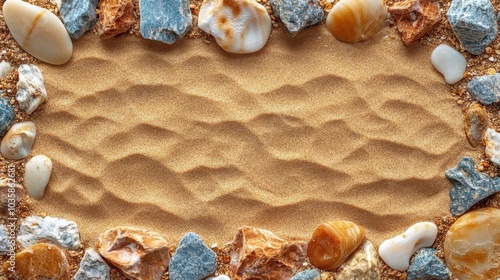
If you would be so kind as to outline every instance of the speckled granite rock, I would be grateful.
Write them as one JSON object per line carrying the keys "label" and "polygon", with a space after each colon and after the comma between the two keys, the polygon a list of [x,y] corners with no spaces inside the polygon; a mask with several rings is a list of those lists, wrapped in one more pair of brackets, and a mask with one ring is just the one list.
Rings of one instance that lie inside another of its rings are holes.
{"label": "speckled granite rock", "polygon": [[135,21],[134,18],[134,12],[135,0],[100,0],[99,5],[100,14],[99,16],[99,20],[97,24],[98,33],[101,38],[106,39],[111,38],[122,33],[126,32],[133,27]]}
{"label": "speckled granite rock", "polygon": [[336,280],[362,279],[367,280],[376,280],[380,279],[381,275],[380,268],[380,264],[378,254],[373,245],[369,240],[365,240],[343,265],[341,265],[338,272]]}
{"label": "speckled granite rock", "polygon": [[19,80],[17,84],[17,88],[16,99],[19,103],[19,107],[27,114],[30,114],[36,110],[38,106],[47,100],[47,92],[45,86],[43,77],[41,72],[38,67],[32,64],[21,64],[18,69],[19,76]]}
{"label": "speckled granite rock", "polygon": [[477,100],[484,105],[488,105],[500,100],[500,74],[495,74],[493,75],[475,76],[468,82],[467,87],[467,91]]}
{"label": "speckled granite rock", "polygon": [[464,129],[468,140],[472,147],[478,147],[482,142],[486,131],[491,125],[489,117],[482,105],[478,103],[474,103],[469,107],[465,113],[464,118]]}
{"label": "speckled granite rock", "polygon": [[80,39],[85,32],[92,29],[96,22],[96,10],[97,4],[100,0],[63,0],[60,11],[60,15],[67,30],[71,38],[76,39]]}
{"label": "speckled granite rock", "polygon": [[310,270],[306,270],[296,274],[289,280],[319,280],[321,279],[321,275],[320,270],[316,269],[312,269]]}
{"label": "speckled granite rock", "polygon": [[82,260],[81,260],[79,269],[76,274],[74,280],[110,280],[110,268],[107,264],[97,252],[93,249],[87,249],[85,254]]}
{"label": "speckled granite rock", "polygon": [[0,97],[0,137],[3,137],[7,132],[10,125],[14,120],[15,117],[14,108],[10,105],[8,100],[4,98]]}
{"label": "speckled granite rock", "polygon": [[19,234],[17,238],[22,247],[28,247],[37,243],[41,243],[41,242],[53,244],[65,249],[78,249],[81,243],[78,229],[76,223],[60,218],[47,217],[43,218],[39,216],[29,216],[24,219],[21,219],[21,224]]}
{"label": "speckled granite rock", "polygon": [[295,36],[302,30],[307,27],[318,23],[322,21],[324,16],[324,12],[323,10],[316,0],[270,0],[270,2],[274,15],[282,21],[291,35]]}
{"label": "speckled granite rock", "polygon": [[450,272],[447,268],[442,259],[441,259],[434,254],[438,251],[432,248],[425,248],[418,250],[407,271],[407,280],[446,280],[450,279]]}
{"label": "speckled granite rock", "polygon": [[203,243],[199,236],[194,233],[189,232],[182,238],[178,247],[170,262],[169,269],[169,276],[171,280],[201,280],[215,272],[217,262],[215,253]]}

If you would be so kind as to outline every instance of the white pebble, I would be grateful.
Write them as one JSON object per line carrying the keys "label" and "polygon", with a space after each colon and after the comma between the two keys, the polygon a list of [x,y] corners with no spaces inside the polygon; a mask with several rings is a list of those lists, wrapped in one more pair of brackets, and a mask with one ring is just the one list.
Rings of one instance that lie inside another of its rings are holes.
{"label": "white pebble", "polygon": [[0,79],[2,79],[8,75],[11,69],[11,67],[10,63],[4,60],[3,59],[0,63]]}
{"label": "white pebble", "polygon": [[230,277],[229,277],[225,275],[219,275],[221,276],[213,277],[209,277],[204,280],[230,280]]}
{"label": "white pebble", "polygon": [[431,56],[432,63],[436,69],[438,71],[444,76],[446,83],[450,84],[454,84],[462,79],[466,69],[467,62],[464,56],[454,49],[444,44],[442,44],[436,47]]}
{"label": "white pebble", "polygon": [[500,166],[500,133],[496,132],[494,129],[488,128],[485,134],[484,138],[486,146],[485,149],[485,153],[488,159],[493,163],[498,166]]}
{"label": "white pebble", "polygon": [[38,67],[32,64],[21,64],[18,69],[19,76],[19,80],[17,84],[17,88],[16,99],[18,101],[20,108],[28,114],[30,114],[38,108],[38,106],[47,100],[47,91],[46,91],[42,74]]}
{"label": "white pebble", "polygon": [[3,156],[8,159],[15,160],[23,159],[28,156],[32,149],[36,134],[36,129],[34,123],[30,121],[26,122],[14,124],[3,138],[0,145],[0,151]]}
{"label": "white pebble", "polygon": [[29,196],[37,200],[42,199],[46,187],[50,178],[52,170],[52,162],[47,156],[43,155],[37,155],[28,161],[25,166],[24,183],[25,188]]}

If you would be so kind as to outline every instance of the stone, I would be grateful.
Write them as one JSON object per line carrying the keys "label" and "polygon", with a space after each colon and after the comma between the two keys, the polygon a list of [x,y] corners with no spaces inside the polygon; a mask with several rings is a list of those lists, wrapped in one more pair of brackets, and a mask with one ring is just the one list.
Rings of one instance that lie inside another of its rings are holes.
{"label": "stone", "polygon": [[86,250],[83,258],[80,263],[80,266],[75,276],[74,280],[110,280],[110,268],[107,264],[97,252],[93,249]]}
{"label": "stone", "polygon": [[200,280],[214,273],[217,265],[216,254],[202,242],[199,236],[194,233],[189,232],[182,238],[178,247],[170,262],[169,269],[169,276],[171,280]]}
{"label": "stone", "polygon": [[24,248],[31,246],[37,243],[45,243],[52,244],[65,249],[78,249],[81,243],[79,231],[75,222],[60,218],[33,216],[29,216],[21,220],[21,223],[19,233],[17,240]]}
{"label": "stone", "polygon": [[52,170],[52,162],[47,156],[43,155],[37,155],[28,161],[25,166],[24,181],[24,185],[27,192],[29,196],[36,200],[40,200],[42,199],[47,185],[49,181]]}
{"label": "stone", "polygon": [[380,264],[377,252],[373,245],[369,240],[365,240],[360,246],[343,265],[340,266],[337,276],[337,280],[363,279],[368,280],[377,280],[381,278]]}
{"label": "stone", "polygon": [[105,232],[101,235],[98,242],[97,249],[101,256],[123,272],[129,279],[140,280],[159,280],[168,267],[170,259],[169,250],[167,243],[158,233],[145,230],[127,227],[116,227]]}
{"label": "stone", "polygon": [[228,276],[224,275],[220,275],[216,277],[209,277],[204,280],[231,280]]}
{"label": "stone", "polygon": [[473,148],[480,146],[484,138],[484,135],[487,129],[491,126],[491,122],[489,117],[486,111],[481,104],[475,103],[469,107],[465,113],[464,118],[464,127],[465,133],[470,144]]}
{"label": "stone", "polygon": [[69,34],[71,38],[76,39],[80,39],[86,31],[91,30],[95,25],[97,16],[96,11],[97,4],[100,0],[63,0],[60,10],[60,15],[63,21],[65,27]]}
{"label": "stone", "polygon": [[432,246],[436,238],[438,230],[436,224],[429,222],[421,222],[415,224],[409,228],[402,234],[390,239],[384,241],[379,248],[379,254],[383,261],[391,268],[402,272],[408,269],[411,256],[419,249]]}
{"label": "stone", "polygon": [[493,75],[475,76],[468,82],[467,86],[467,90],[471,95],[473,97],[477,100],[484,105],[488,105],[500,100],[500,74],[495,74]]}
{"label": "stone", "polygon": [[453,276],[461,280],[484,279],[500,279],[500,210],[495,208],[488,207],[467,213],[458,219],[450,228],[446,235],[444,243],[444,253],[445,263],[452,272]]}
{"label": "stone", "polygon": [[459,81],[463,78],[466,68],[467,62],[464,56],[454,49],[444,44],[442,44],[435,48],[431,56],[431,61],[436,70],[444,76],[446,83],[453,84]]}
{"label": "stone", "polygon": [[457,167],[449,169],[445,173],[446,177],[450,180],[453,186],[450,192],[450,211],[455,216],[460,216],[476,203],[485,198],[499,191],[500,191],[500,178],[492,178],[486,174],[476,171],[475,167],[475,163],[473,159],[467,156],[461,159]]}
{"label": "stone", "polygon": [[71,39],[63,24],[58,17],[46,9],[18,0],[9,0],[4,2],[3,9],[4,19],[13,37],[20,46],[31,55],[43,61],[51,64],[60,65],[66,63],[71,58],[73,50]]}
{"label": "stone", "polygon": [[7,132],[10,125],[14,120],[15,116],[14,108],[10,105],[8,100],[4,98],[0,97],[0,137],[3,137]]}
{"label": "stone", "polygon": [[38,108],[38,106],[47,100],[47,92],[45,88],[44,81],[42,74],[38,67],[32,64],[21,64],[18,69],[19,76],[19,80],[17,84],[17,88],[16,99],[18,102],[21,109],[28,114],[30,114]]}
{"label": "stone", "polygon": [[227,52],[243,54],[256,52],[263,48],[267,42],[270,36],[271,24],[271,19],[265,7],[253,0],[207,0],[202,2],[198,18],[198,27],[202,30],[214,37],[218,45]]}
{"label": "stone", "polygon": [[7,76],[10,72],[12,67],[11,67],[10,63],[4,60],[3,59],[0,63],[0,80]]}
{"label": "stone", "polygon": [[486,47],[496,39],[498,31],[497,22],[492,3],[488,0],[453,0],[448,10],[447,15],[448,20],[454,32],[465,49],[473,55],[478,55],[483,53]]}
{"label": "stone", "polygon": [[2,224],[0,224],[0,256],[7,255],[7,254],[10,250],[11,246],[11,244],[9,241],[8,234],[8,230],[6,226]]}
{"label": "stone", "polygon": [[231,249],[230,253],[229,274],[232,280],[253,279],[257,280],[272,279],[288,279],[292,277],[302,265],[306,259],[307,251],[307,243],[295,241],[293,242],[286,241],[278,237],[269,231],[261,229],[248,227],[243,227],[239,229],[230,246]]}
{"label": "stone", "polygon": [[29,120],[28,122],[18,123],[14,124],[3,138],[0,145],[0,153],[6,158],[12,160],[17,160],[22,159],[28,156],[32,149],[33,145],[36,135],[36,131],[35,124]]}
{"label": "stone", "polygon": [[114,37],[118,35],[126,32],[133,27],[135,22],[134,13],[135,4],[134,0],[100,0],[98,8],[100,12],[99,16],[99,20],[97,24],[97,29],[100,37],[104,39],[108,39]]}
{"label": "stone", "polygon": [[192,15],[189,6],[189,0],[171,0],[167,1],[159,0],[139,0],[140,14],[140,34],[146,39],[161,41],[168,44],[172,44],[185,35],[192,27]]}
{"label": "stone", "polygon": [[290,280],[321,280],[321,275],[320,270],[316,269],[309,269],[311,270],[306,270],[298,273],[291,278]]}
{"label": "stone", "polygon": [[40,243],[25,249],[15,255],[15,264],[14,268],[9,262],[4,262],[4,270],[9,280],[10,279],[33,279],[70,280],[70,270],[68,261],[63,251],[55,246],[50,244]]}
{"label": "stone", "polygon": [[494,129],[488,128],[485,135],[484,139],[486,144],[485,151],[486,157],[494,164],[498,166],[500,166],[500,133],[496,132]]}
{"label": "stone", "polygon": [[[0,181],[0,213],[10,213],[9,208],[14,209],[19,203],[26,194],[25,188],[14,180],[9,178],[2,178]],[[10,192],[9,189],[13,189]],[[13,201],[15,205],[12,204]],[[9,203],[10,205],[12,207],[9,207]]]}
{"label": "stone", "polygon": [[324,15],[324,11],[316,0],[270,0],[269,2],[272,8],[274,15],[282,21],[289,32],[293,36],[297,35],[302,30],[307,27],[320,23],[323,19]]}
{"label": "stone", "polygon": [[397,28],[402,41],[406,46],[410,46],[414,42],[426,35],[426,34],[440,23],[441,19],[440,7],[439,2],[430,0],[407,0],[398,2],[391,6],[388,11],[396,20],[397,24]]}
{"label": "stone", "polygon": [[431,248],[423,248],[416,253],[414,258],[407,271],[407,280],[425,280],[429,279],[438,280],[446,280],[450,279],[450,272],[447,268],[442,259],[436,256],[435,254],[438,250]]}

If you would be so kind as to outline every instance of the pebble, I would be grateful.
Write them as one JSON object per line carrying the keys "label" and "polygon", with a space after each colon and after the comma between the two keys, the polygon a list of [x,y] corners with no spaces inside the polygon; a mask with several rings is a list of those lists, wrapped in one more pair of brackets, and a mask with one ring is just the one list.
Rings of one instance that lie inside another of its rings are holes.
{"label": "pebble", "polygon": [[[0,213],[10,213],[9,208],[15,208],[12,204],[12,196],[14,196],[14,200],[16,207],[22,199],[26,194],[24,187],[18,183],[13,181],[8,178],[0,179]],[[13,192],[9,190],[13,184],[14,188]],[[9,207],[9,203],[12,205]]]}
{"label": "pebble", "polygon": [[272,8],[274,15],[282,21],[289,32],[293,36],[297,35],[302,30],[307,27],[320,23],[323,19],[324,15],[324,11],[316,0],[270,0],[270,4]]}
{"label": "pebble", "polygon": [[419,249],[432,246],[436,238],[438,230],[435,224],[430,222],[421,222],[415,224],[409,228],[402,234],[390,239],[384,241],[379,248],[379,254],[383,261],[391,268],[402,272],[408,269],[411,256]]}
{"label": "pebble", "polygon": [[485,153],[487,158],[494,164],[498,166],[500,166],[500,133],[496,132],[494,129],[488,128],[484,137],[486,146],[485,149]]}
{"label": "pebble", "polygon": [[100,12],[97,27],[100,38],[106,39],[114,37],[118,35],[126,32],[133,27],[135,21],[134,16],[135,0],[100,0],[98,8]]}
{"label": "pebble", "polygon": [[464,56],[454,49],[444,44],[442,44],[435,48],[431,56],[431,61],[434,67],[444,76],[446,83],[450,84],[454,84],[462,79],[466,70],[467,62]]}
{"label": "pebble", "polygon": [[377,280],[381,278],[380,264],[378,254],[375,248],[371,242],[365,239],[365,240],[344,264],[339,268],[336,280],[347,280],[356,279],[373,280]]}
{"label": "pebble", "polygon": [[7,132],[10,125],[14,120],[15,116],[14,108],[10,105],[8,100],[2,97],[0,97],[0,137],[3,137]]}
{"label": "pebble", "polygon": [[479,147],[483,140],[485,132],[491,125],[491,123],[488,115],[484,108],[479,103],[474,103],[469,107],[465,113],[464,118],[464,127],[467,138],[472,147]]}
{"label": "pebble", "polygon": [[456,221],[450,228],[446,235],[444,243],[444,255],[446,264],[451,271],[454,277],[465,280],[472,279],[500,279],[500,273],[500,210],[495,208],[483,208],[465,214]]}
{"label": "pebble", "polygon": [[490,0],[453,0],[448,10],[447,15],[448,20],[454,32],[466,50],[474,55],[482,54],[487,46],[493,42],[497,36],[498,30],[494,8]]}
{"label": "pebble", "polygon": [[80,266],[75,276],[74,280],[110,280],[110,268],[107,264],[97,252],[93,249],[86,250],[83,258],[80,263]]}
{"label": "pebble", "polygon": [[271,27],[271,19],[265,7],[253,0],[205,0],[201,6],[198,18],[198,27],[215,38],[218,45],[227,52],[240,54],[257,52],[263,48],[267,42],[270,35]]}
{"label": "pebble", "polygon": [[321,280],[321,274],[320,270],[316,269],[309,269],[311,270],[306,270],[296,274],[289,280]]}
{"label": "pebble", "polygon": [[48,216],[43,218],[39,216],[29,216],[21,220],[21,223],[18,238],[17,236],[17,241],[25,248],[40,242],[53,244],[65,249],[78,249],[81,243],[79,231],[75,222],[60,218],[55,218]]}
{"label": "pebble", "polygon": [[500,178],[492,178],[487,174],[476,171],[474,160],[470,157],[466,156],[461,159],[457,167],[449,169],[445,173],[446,177],[452,182],[453,186],[450,192],[450,212],[455,216],[460,216],[476,203],[485,198],[499,191],[500,191]]}
{"label": "pebble", "polygon": [[446,280],[450,279],[450,272],[444,263],[443,260],[435,255],[438,250],[431,248],[423,248],[418,251],[415,256],[407,271],[407,280],[425,280],[429,279],[438,280]]}
{"label": "pebble", "polygon": [[139,0],[140,14],[140,33],[144,38],[148,39],[161,41],[168,44],[172,44],[185,35],[192,27],[192,15],[189,6],[189,0],[171,0],[167,1],[161,0]]}
{"label": "pebble", "polygon": [[3,156],[8,159],[13,160],[17,160],[22,159],[28,156],[32,149],[36,134],[36,129],[34,123],[30,121],[26,122],[14,124],[3,138],[0,145],[0,151]]}
{"label": "pebble", "polygon": [[9,1],[4,2],[3,9],[4,19],[13,37],[22,48],[33,56],[43,61],[51,64],[60,65],[66,63],[71,58],[73,50],[71,39],[63,24],[58,17],[46,9],[19,0]]}
{"label": "pebble", "polygon": [[0,225],[0,256],[7,255],[10,250],[11,246],[8,236],[8,229],[5,225],[1,224]]}
{"label": "pebble", "polygon": [[209,277],[204,280],[231,280],[230,277],[229,277],[225,275],[220,275],[216,277]]}
{"label": "pebble", "polygon": [[11,70],[11,66],[10,63],[4,60],[3,59],[0,63],[0,80],[7,76]]}
{"label": "pebble", "polygon": [[37,155],[28,161],[25,166],[24,181],[24,185],[28,195],[34,199],[38,200],[42,199],[47,185],[49,181],[52,170],[52,162],[47,156],[43,155]]}
{"label": "pebble", "polygon": [[30,114],[36,110],[38,106],[47,100],[47,92],[45,88],[44,81],[42,74],[38,67],[34,65],[30,64],[21,64],[18,69],[19,76],[19,80],[17,84],[17,88],[16,99],[18,102],[21,109],[28,114]]}
{"label": "pebble", "polygon": [[217,265],[216,254],[202,242],[199,236],[194,233],[189,232],[182,238],[178,247],[170,262],[169,269],[169,276],[171,280],[200,280],[214,273]]}
{"label": "pebble", "polygon": [[76,39],[80,39],[86,31],[91,30],[95,24],[97,16],[96,11],[97,4],[100,0],[64,0],[60,9],[60,15],[67,30],[71,38]]}
{"label": "pebble", "polygon": [[468,82],[467,87],[467,91],[477,100],[484,105],[488,105],[500,100],[500,93],[498,89],[500,86],[500,74],[495,74],[493,75],[475,76]]}

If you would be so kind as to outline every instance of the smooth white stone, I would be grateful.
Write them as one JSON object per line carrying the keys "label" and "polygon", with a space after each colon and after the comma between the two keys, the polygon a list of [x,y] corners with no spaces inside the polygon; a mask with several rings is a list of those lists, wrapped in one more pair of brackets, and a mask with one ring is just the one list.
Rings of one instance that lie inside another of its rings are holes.
{"label": "smooth white stone", "polygon": [[19,45],[26,51],[35,57],[48,63],[59,65],[66,63],[71,57],[73,50],[72,42],[63,24],[58,17],[46,9],[18,0],[7,0],[3,6],[3,10],[4,18],[10,32]]}
{"label": "smooth white stone", "polygon": [[412,255],[419,249],[432,246],[436,238],[438,231],[436,225],[430,222],[420,222],[410,227],[402,234],[387,240],[382,243],[379,248],[379,255],[386,264],[393,269],[400,271],[406,271],[409,266],[409,261]]}
{"label": "smooth white stone", "polygon": [[14,124],[9,130],[2,140],[0,146],[0,151],[3,156],[8,159],[15,160],[23,159],[28,156],[32,149],[33,145],[36,135],[36,131],[35,124],[29,120],[28,122],[18,123]]}
{"label": "smooth white stone", "polygon": [[4,60],[0,62],[0,79],[2,79],[8,75],[11,69],[11,67],[10,63]]}
{"label": "smooth white stone", "polygon": [[29,247],[37,243],[49,243],[65,249],[78,249],[81,243],[79,231],[75,222],[66,219],[50,217],[48,216],[43,218],[39,216],[29,216],[24,219],[21,219],[21,224],[17,241],[25,248]]}
{"label": "smooth white stone", "polygon": [[19,76],[19,80],[17,84],[17,88],[16,99],[18,102],[21,109],[28,114],[30,114],[38,108],[38,106],[47,100],[47,91],[46,91],[42,74],[38,67],[32,64],[21,64],[18,69]]}
{"label": "smooth white stone", "polygon": [[484,138],[486,145],[485,149],[485,153],[488,159],[493,163],[498,166],[500,166],[500,133],[496,132],[494,129],[488,128],[485,134]]}
{"label": "smooth white stone", "polygon": [[467,62],[464,56],[454,49],[444,44],[442,44],[436,47],[431,56],[431,61],[435,68],[444,76],[446,83],[453,84],[461,80],[466,70]]}
{"label": "smooth white stone", "polygon": [[216,277],[209,277],[204,280],[231,280],[230,277],[229,277],[225,275],[220,275]]}
{"label": "smooth white stone", "polygon": [[43,155],[37,155],[28,161],[25,166],[24,183],[25,188],[29,196],[39,201],[43,196],[46,187],[50,178],[52,170],[52,162],[47,156]]}

